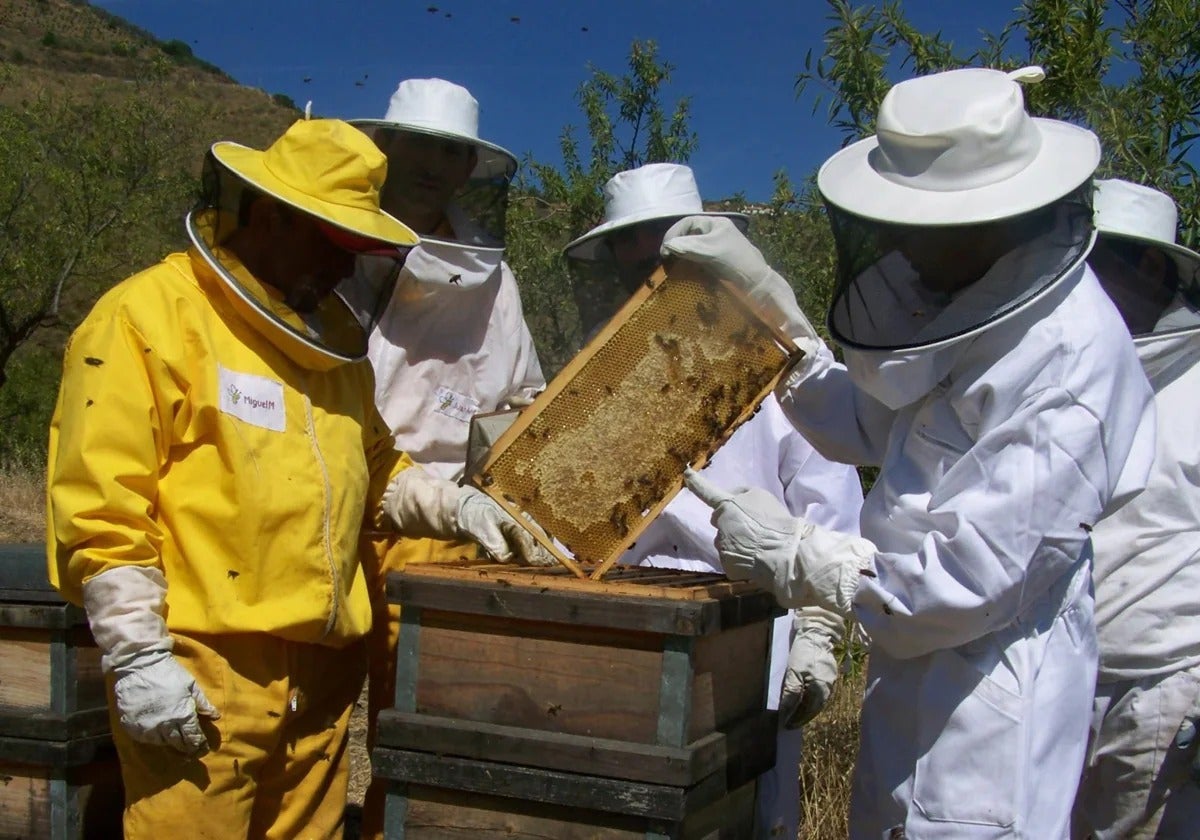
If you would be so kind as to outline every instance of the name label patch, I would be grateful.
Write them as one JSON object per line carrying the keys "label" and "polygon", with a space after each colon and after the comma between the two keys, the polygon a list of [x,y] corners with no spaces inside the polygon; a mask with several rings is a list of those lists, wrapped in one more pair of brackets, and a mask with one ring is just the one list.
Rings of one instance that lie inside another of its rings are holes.
{"label": "name label patch", "polygon": [[283,431],[285,427],[284,393],[282,383],[265,377],[233,371],[218,365],[220,398],[219,407],[221,411],[256,426],[274,431]]}
{"label": "name label patch", "polygon": [[438,388],[435,393],[435,408],[436,412],[463,422],[469,422],[473,415],[479,411],[479,403],[473,398],[456,392],[443,386]]}

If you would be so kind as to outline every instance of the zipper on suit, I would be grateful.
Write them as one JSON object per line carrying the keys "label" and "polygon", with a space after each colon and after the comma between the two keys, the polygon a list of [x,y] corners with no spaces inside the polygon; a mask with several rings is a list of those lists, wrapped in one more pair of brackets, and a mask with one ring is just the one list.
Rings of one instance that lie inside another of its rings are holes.
{"label": "zipper on suit", "polygon": [[331,498],[332,492],[328,469],[316,435],[311,401],[306,393],[302,395],[304,402],[306,427],[316,461],[321,471],[323,482],[323,510],[322,514],[323,534],[323,545],[331,576],[332,586],[330,602],[330,613],[321,638],[327,637],[335,625],[338,608],[338,594],[340,590],[340,577],[332,550],[331,529]]}

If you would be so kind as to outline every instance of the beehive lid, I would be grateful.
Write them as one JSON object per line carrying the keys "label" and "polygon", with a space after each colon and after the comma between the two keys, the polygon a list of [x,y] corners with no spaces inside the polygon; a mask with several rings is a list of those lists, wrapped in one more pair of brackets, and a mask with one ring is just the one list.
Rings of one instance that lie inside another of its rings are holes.
{"label": "beehive lid", "polygon": [[615,315],[496,442],[479,472],[469,479],[523,522],[526,513],[552,536],[530,529],[537,539],[577,576],[600,578],[680,489],[684,466],[701,467],[738,426],[752,415],[798,350],[787,337],[764,320],[758,309],[736,288],[686,263],[676,262],[668,276],[661,268]]}

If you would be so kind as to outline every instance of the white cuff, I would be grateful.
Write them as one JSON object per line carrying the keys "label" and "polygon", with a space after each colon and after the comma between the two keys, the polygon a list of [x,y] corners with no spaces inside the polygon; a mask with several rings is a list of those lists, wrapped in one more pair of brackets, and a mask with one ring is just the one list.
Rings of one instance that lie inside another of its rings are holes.
{"label": "white cuff", "polygon": [[83,584],[84,604],[93,635],[102,652],[101,665],[105,674],[138,656],[149,651],[171,651],[174,647],[164,618],[167,587],[165,578],[159,569],[152,567],[126,565],[110,569],[91,578]]}

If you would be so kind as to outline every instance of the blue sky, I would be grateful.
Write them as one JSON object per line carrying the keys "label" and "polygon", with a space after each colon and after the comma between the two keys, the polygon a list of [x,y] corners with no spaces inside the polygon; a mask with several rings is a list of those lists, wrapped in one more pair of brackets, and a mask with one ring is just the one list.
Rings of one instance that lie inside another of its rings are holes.
{"label": "blue sky", "polygon": [[[768,199],[774,172],[784,168],[795,182],[804,178],[841,144],[841,136],[825,124],[824,109],[813,115],[811,99],[796,100],[794,84],[808,50],[820,53],[822,36],[829,24],[824,0],[723,0],[604,0],[236,0],[92,0],[96,4],[166,40],[179,39],[189,44],[197,56],[217,65],[241,83],[290,96],[300,106],[312,99],[314,114],[341,117],[382,117],[394,87],[404,78],[438,76],[467,86],[481,103],[481,135],[523,157],[527,152],[542,163],[559,164],[558,138],[565,124],[584,129],[574,92],[589,75],[589,65],[621,76],[633,39],[655,39],[660,58],[676,66],[666,93],[670,104],[683,95],[692,98],[692,124],[700,145],[690,161],[706,199],[718,199],[742,190],[751,201]],[[922,31],[940,30],[965,52],[978,45],[980,30],[998,31],[1012,16],[1018,0],[912,0],[903,4],[909,19]]]}

